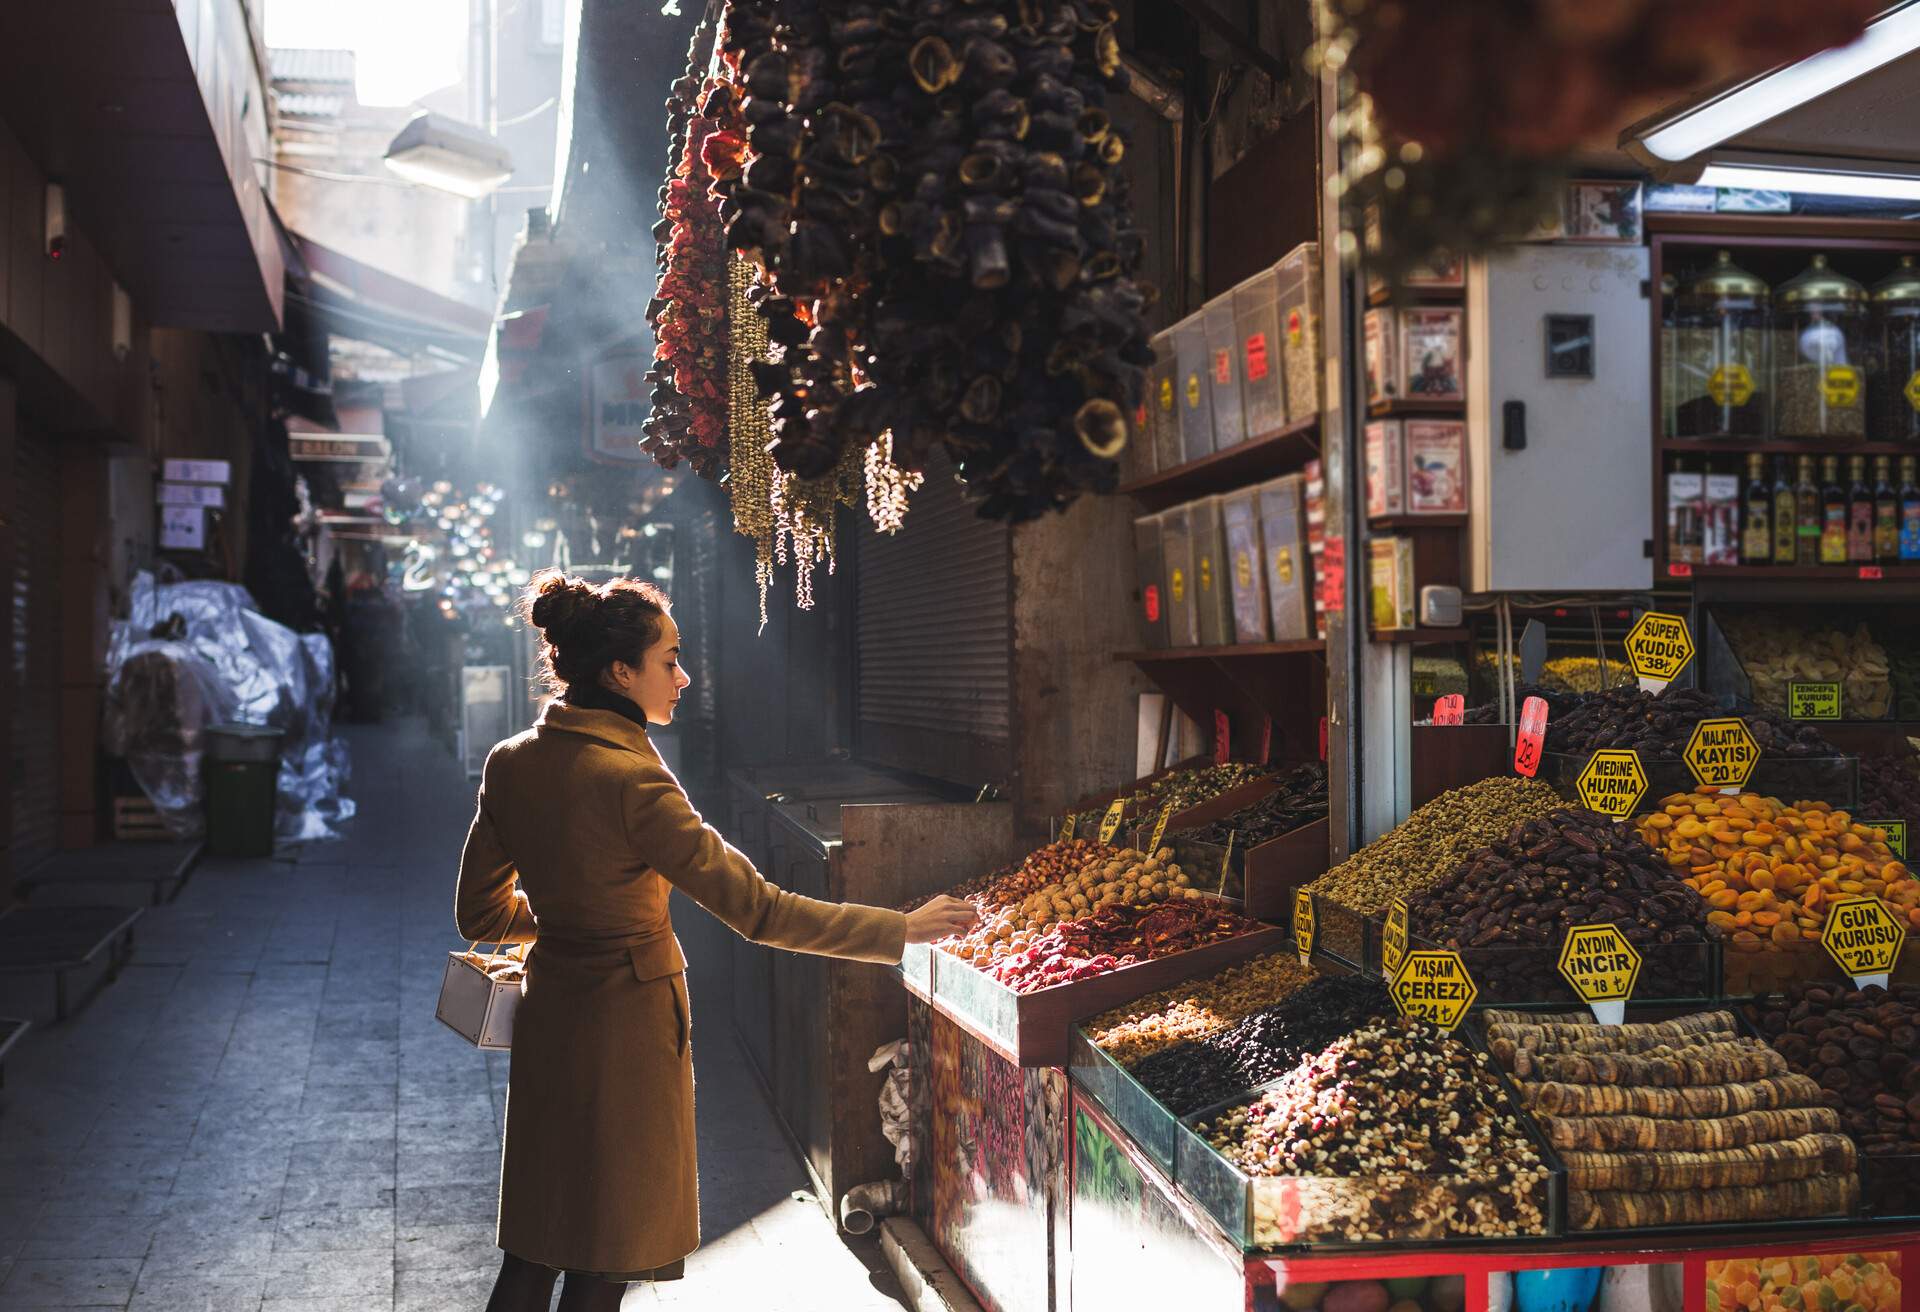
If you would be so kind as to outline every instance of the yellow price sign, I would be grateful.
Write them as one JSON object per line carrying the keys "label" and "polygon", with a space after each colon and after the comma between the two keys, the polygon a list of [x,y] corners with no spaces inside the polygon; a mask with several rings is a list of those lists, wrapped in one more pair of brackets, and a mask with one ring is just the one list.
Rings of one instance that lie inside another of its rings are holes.
{"label": "yellow price sign", "polygon": [[1382,935],[1381,958],[1383,972],[1389,979],[1396,974],[1404,960],[1409,947],[1409,913],[1405,898],[1394,898],[1386,914]]}
{"label": "yellow price sign", "polygon": [[[1642,957],[1617,926],[1608,922],[1575,926],[1569,929],[1557,962],[1557,969],[1581,999],[1598,1011],[1605,1004],[1621,1004],[1614,1010],[1623,1012],[1625,1002],[1632,997],[1642,965]],[[1602,1020],[1617,1023],[1623,1015],[1601,1015]]]}
{"label": "yellow price sign", "polygon": [[1162,412],[1171,412],[1174,408],[1175,396],[1174,385],[1171,379],[1163,377],[1159,384],[1159,404]]}
{"label": "yellow price sign", "polygon": [[1695,651],[1686,620],[1679,615],[1646,611],[1635,623],[1625,638],[1625,650],[1634,673],[1643,683],[1663,686],[1676,678],[1693,657]]}
{"label": "yellow price sign", "polygon": [[1916,371],[1909,378],[1903,388],[1903,394],[1915,411],[1920,411],[1920,371]]}
{"label": "yellow price sign", "polygon": [[1073,839],[1078,820],[1078,814],[1069,813],[1060,829],[1058,841],[1068,842]]}
{"label": "yellow price sign", "polygon": [[1317,930],[1317,920],[1312,895],[1303,888],[1297,890],[1294,897],[1293,918],[1293,929],[1296,946],[1302,964],[1308,964],[1315,942]]}
{"label": "yellow price sign", "polygon": [[1789,718],[1797,720],[1818,720],[1837,721],[1842,718],[1842,686],[1838,681],[1809,682],[1791,681],[1787,685]]}
{"label": "yellow price sign", "polygon": [[1125,805],[1125,799],[1116,799],[1109,806],[1102,820],[1099,834],[1100,842],[1105,845],[1111,842],[1121,823]]}
{"label": "yellow price sign", "polygon": [[1636,751],[1632,749],[1600,749],[1592,755],[1576,780],[1576,791],[1583,806],[1600,813],[1622,819],[1632,816],[1648,789],[1649,781]]}
{"label": "yellow price sign", "polygon": [[1716,367],[1709,376],[1707,390],[1715,405],[1728,405],[1741,406],[1747,404],[1754,392],[1754,385],[1751,373],[1745,365],[1736,363]]}
{"label": "yellow price sign", "polygon": [[1187,376],[1186,385],[1186,397],[1189,408],[1198,408],[1201,400],[1202,390],[1200,377],[1199,373],[1191,373]]}
{"label": "yellow price sign", "polygon": [[1156,822],[1148,848],[1148,854],[1151,855],[1159,850],[1164,833],[1173,810],[1173,804],[1169,801],[1163,807]]}
{"label": "yellow price sign", "polygon": [[1745,784],[1760,757],[1760,748],[1740,717],[1705,719],[1697,724],[1683,752],[1683,758],[1701,788],[1737,787]]}
{"label": "yellow price sign", "polygon": [[1448,1030],[1456,1028],[1477,997],[1477,988],[1460,954],[1455,950],[1424,950],[1409,951],[1392,978],[1389,990],[1397,1009],[1403,1016],[1424,1021]]}
{"label": "yellow price sign", "polygon": [[1885,987],[1906,938],[1905,927],[1876,897],[1846,896],[1832,900],[1821,938],[1822,945],[1839,966],[1860,985],[1871,981]]}
{"label": "yellow price sign", "polygon": [[1851,408],[1859,403],[1861,391],[1861,371],[1857,367],[1846,365],[1831,365],[1826,368],[1822,382],[1824,398],[1828,405],[1841,408]]}

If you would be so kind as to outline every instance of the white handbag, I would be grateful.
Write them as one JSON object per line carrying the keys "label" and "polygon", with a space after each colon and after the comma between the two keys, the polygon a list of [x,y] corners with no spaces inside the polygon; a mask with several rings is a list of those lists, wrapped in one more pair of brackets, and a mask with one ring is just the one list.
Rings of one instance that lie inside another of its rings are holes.
{"label": "white handbag", "polygon": [[515,945],[500,952],[480,952],[476,942],[463,952],[450,952],[436,1010],[437,1018],[481,1050],[507,1050],[511,1048],[514,1017],[524,989],[526,944]]}

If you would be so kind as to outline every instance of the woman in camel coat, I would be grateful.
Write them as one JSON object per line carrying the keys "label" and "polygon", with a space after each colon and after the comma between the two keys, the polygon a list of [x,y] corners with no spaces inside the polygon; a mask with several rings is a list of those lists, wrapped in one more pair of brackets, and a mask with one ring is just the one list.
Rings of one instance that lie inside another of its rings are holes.
{"label": "woman in camel coat", "polygon": [[690,1014],[682,953],[669,920],[669,891],[676,886],[747,939],[774,947],[886,964],[900,960],[905,942],[926,942],[966,928],[974,914],[967,904],[943,897],[911,913],[817,901],[776,888],[700,817],[647,738],[647,724],[666,725],[689,678],[678,668],[679,637],[664,594],[650,584],[625,579],[600,587],[548,570],[535,580],[529,616],[543,634],[548,672],[565,690],[531,730],[498,745],[489,756],[459,872],[455,914],[461,935],[477,942],[531,943],[525,992],[515,1020],[497,1239],[506,1256],[487,1312],[546,1310],[557,1274],[566,1272],[561,1309],[617,1309],[626,1281],[676,1278],[699,1241]]}

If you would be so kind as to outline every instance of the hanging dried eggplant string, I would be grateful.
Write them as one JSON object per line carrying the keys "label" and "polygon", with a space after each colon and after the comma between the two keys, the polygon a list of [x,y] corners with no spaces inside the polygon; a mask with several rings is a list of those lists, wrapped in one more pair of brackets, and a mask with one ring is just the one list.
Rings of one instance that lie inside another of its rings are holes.
{"label": "hanging dried eggplant string", "polygon": [[669,138],[666,175],[658,194],[661,217],[651,230],[656,250],[657,290],[646,311],[656,342],[655,359],[646,376],[651,387],[649,415],[643,427],[642,447],[665,467],[672,468],[680,458],[681,444],[691,427],[686,398],[679,392],[674,380],[674,365],[658,349],[660,325],[674,303],[665,288],[674,254],[676,217],[674,183],[685,155],[688,128],[702,80],[696,69],[701,48],[713,39],[711,28],[704,22],[696,28],[689,47],[689,70],[673,83],[667,103]]}
{"label": "hanging dried eggplant string", "polygon": [[661,304],[656,330],[656,358],[669,364],[685,424],[665,423],[657,436],[650,432],[647,443],[664,465],[685,456],[701,475],[711,477],[720,466],[727,423],[727,320],[724,293],[726,255],[718,212],[709,195],[708,143],[720,125],[702,112],[688,120],[682,157],[669,184],[666,212],[672,228],[667,266],[656,298]]}

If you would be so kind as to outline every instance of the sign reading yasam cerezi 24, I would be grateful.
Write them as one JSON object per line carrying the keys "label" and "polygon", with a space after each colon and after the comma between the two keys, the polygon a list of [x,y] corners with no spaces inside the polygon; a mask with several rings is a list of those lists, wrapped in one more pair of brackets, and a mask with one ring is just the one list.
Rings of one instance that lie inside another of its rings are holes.
{"label": "sign reading yasam cerezi 24", "polygon": [[1684,759],[1699,786],[1706,788],[1738,787],[1746,783],[1760,757],[1761,750],[1742,719],[1730,717],[1701,720],[1696,726],[1683,752]]}
{"label": "sign reading yasam cerezi 24", "polygon": [[1402,1016],[1425,1021],[1448,1030],[1456,1028],[1477,996],[1477,988],[1460,954],[1450,950],[1415,950],[1407,953],[1390,985],[1390,995]]}

